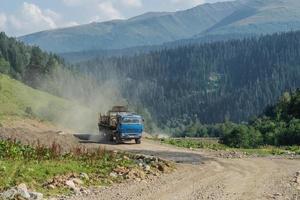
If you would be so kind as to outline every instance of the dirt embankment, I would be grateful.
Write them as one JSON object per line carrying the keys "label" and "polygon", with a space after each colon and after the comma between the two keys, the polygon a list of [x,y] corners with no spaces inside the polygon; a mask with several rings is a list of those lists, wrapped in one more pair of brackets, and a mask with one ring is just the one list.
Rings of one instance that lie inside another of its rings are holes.
{"label": "dirt embankment", "polygon": [[34,145],[40,144],[41,145],[50,146],[54,143],[58,144],[65,150],[73,148],[79,145],[79,140],[75,137],[73,135],[72,131],[59,127],[52,125],[52,124],[39,121],[32,119],[17,119],[9,120],[9,119],[1,122],[0,131],[0,139],[8,139],[17,140],[25,144]]}

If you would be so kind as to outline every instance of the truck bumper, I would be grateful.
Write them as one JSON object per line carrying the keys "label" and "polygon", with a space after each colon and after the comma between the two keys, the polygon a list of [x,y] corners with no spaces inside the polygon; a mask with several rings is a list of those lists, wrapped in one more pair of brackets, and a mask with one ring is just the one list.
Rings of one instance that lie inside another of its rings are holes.
{"label": "truck bumper", "polygon": [[122,135],[121,138],[123,140],[130,140],[135,139],[139,139],[143,136],[140,134],[135,134],[137,135],[133,134],[128,134],[130,135]]}

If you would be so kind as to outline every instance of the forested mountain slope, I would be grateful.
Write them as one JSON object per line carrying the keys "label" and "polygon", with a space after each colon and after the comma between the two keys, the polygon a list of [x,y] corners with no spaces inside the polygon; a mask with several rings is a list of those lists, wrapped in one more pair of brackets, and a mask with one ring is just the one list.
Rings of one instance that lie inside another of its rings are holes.
{"label": "forested mountain slope", "polygon": [[44,52],[38,47],[34,46],[28,46],[21,42],[19,42],[14,38],[7,37],[3,31],[0,35],[0,73],[6,74],[33,87],[37,87],[39,83],[45,76],[50,74],[54,70],[65,65],[66,65],[62,59],[55,55]]}
{"label": "forested mountain slope", "polygon": [[95,76],[101,81],[114,79],[118,81],[124,96],[133,104],[141,104],[149,110],[159,124],[164,125],[187,123],[191,120],[199,119],[203,123],[223,122],[225,119],[239,122],[247,120],[252,116],[259,114],[268,105],[273,104],[283,91],[300,87],[300,32],[288,32],[290,33],[277,34],[250,39],[236,40],[191,46],[180,47],[170,50],[163,50],[141,55],[126,57],[105,59],[101,58],[81,64],[80,70]]}
{"label": "forested mountain slope", "polygon": [[95,23],[73,27],[41,32],[21,37],[19,39],[27,43],[39,45],[42,49],[60,53],[95,50],[118,49],[133,47],[137,46],[156,45],[183,39],[192,38],[201,40],[216,36],[221,39],[223,34],[226,38],[232,35],[248,35],[281,32],[300,29],[300,1],[296,0],[238,0],[236,1],[222,2],[211,4],[205,4],[183,11],[164,13],[149,13],[126,20],[116,20],[107,22]]}

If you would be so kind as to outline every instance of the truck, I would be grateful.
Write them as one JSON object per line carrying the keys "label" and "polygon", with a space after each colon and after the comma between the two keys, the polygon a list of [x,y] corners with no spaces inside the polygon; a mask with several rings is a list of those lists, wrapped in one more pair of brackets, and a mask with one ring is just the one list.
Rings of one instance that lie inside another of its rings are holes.
{"label": "truck", "polygon": [[128,111],[127,107],[123,106],[115,106],[105,114],[100,114],[98,123],[99,131],[106,139],[117,144],[119,144],[124,141],[128,141],[135,140],[136,145],[141,143],[142,134],[144,130],[143,119],[140,115]]}

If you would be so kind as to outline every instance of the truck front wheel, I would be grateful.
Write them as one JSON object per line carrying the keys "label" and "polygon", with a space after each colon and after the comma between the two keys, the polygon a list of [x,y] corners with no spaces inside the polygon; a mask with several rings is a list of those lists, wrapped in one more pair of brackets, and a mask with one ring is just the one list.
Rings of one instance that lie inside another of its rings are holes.
{"label": "truck front wheel", "polygon": [[137,139],[135,139],[135,143],[137,144],[141,144],[141,138]]}

